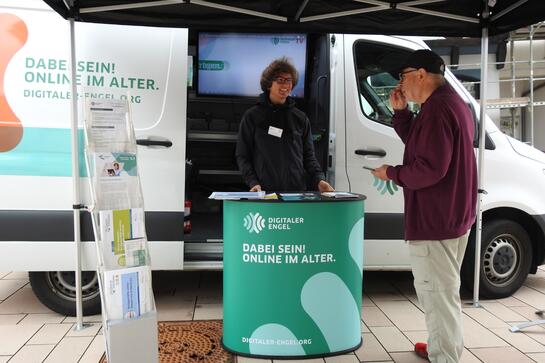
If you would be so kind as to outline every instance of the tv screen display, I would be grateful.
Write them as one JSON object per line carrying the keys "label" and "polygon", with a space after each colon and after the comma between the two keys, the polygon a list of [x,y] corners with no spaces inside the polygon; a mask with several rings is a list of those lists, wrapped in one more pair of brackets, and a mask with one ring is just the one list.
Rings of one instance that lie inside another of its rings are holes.
{"label": "tv screen display", "polygon": [[304,97],[304,88],[307,41],[306,34],[260,34],[238,33],[215,33],[201,32],[198,38],[198,90],[199,95],[222,96],[258,96],[262,91],[260,85],[261,72],[276,58],[287,57],[299,72],[299,81],[292,91],[292,97]]}

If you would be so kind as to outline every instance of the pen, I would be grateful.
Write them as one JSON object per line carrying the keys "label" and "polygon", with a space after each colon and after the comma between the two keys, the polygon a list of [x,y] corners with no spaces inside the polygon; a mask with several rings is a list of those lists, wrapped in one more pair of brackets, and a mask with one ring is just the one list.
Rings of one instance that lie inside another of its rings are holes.
{"label": "pen", "polygon": [[376,169],[371,167],[365,166],[363,166],[363,168],[370,171],[374,171]]}

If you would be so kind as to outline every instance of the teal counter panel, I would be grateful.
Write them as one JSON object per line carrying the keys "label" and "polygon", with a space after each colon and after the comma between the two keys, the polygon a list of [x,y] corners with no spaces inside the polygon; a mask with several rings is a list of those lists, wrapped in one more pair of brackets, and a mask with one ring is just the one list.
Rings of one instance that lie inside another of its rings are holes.
{"label": "teal counter panel", "polygon": [[229,350],[242,355],[274,357],[302,357],[331,355],[356,349],[361,343],[360,321],[362,290],[364,199],[306,203],[300,202],[224,201],[224,331],[223,344]]}

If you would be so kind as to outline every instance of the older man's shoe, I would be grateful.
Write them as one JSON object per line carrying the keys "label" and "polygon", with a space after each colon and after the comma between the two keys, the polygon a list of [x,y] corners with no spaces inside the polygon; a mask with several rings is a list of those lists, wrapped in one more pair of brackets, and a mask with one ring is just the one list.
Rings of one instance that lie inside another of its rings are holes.
{"label": "older man's shoe", "polygon": [[415,344],[414,349],[415,352],[418,356],[427,360],[428,358],[427,343],[419,342]]}

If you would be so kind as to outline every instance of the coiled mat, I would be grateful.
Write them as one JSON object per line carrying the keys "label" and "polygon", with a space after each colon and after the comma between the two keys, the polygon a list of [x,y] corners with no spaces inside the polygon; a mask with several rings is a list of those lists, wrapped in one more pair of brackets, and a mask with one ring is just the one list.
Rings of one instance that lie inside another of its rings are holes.
{"label": "coiled mat", "polygon": [[[231,363],[235,361],[233,355],[223,349],[221,345],[222,331],[222,321],[192,321],[158,322],[158,336],[159,358],[159,363]],[[108,363],[105,354],[101,359],[99,363]]]}

